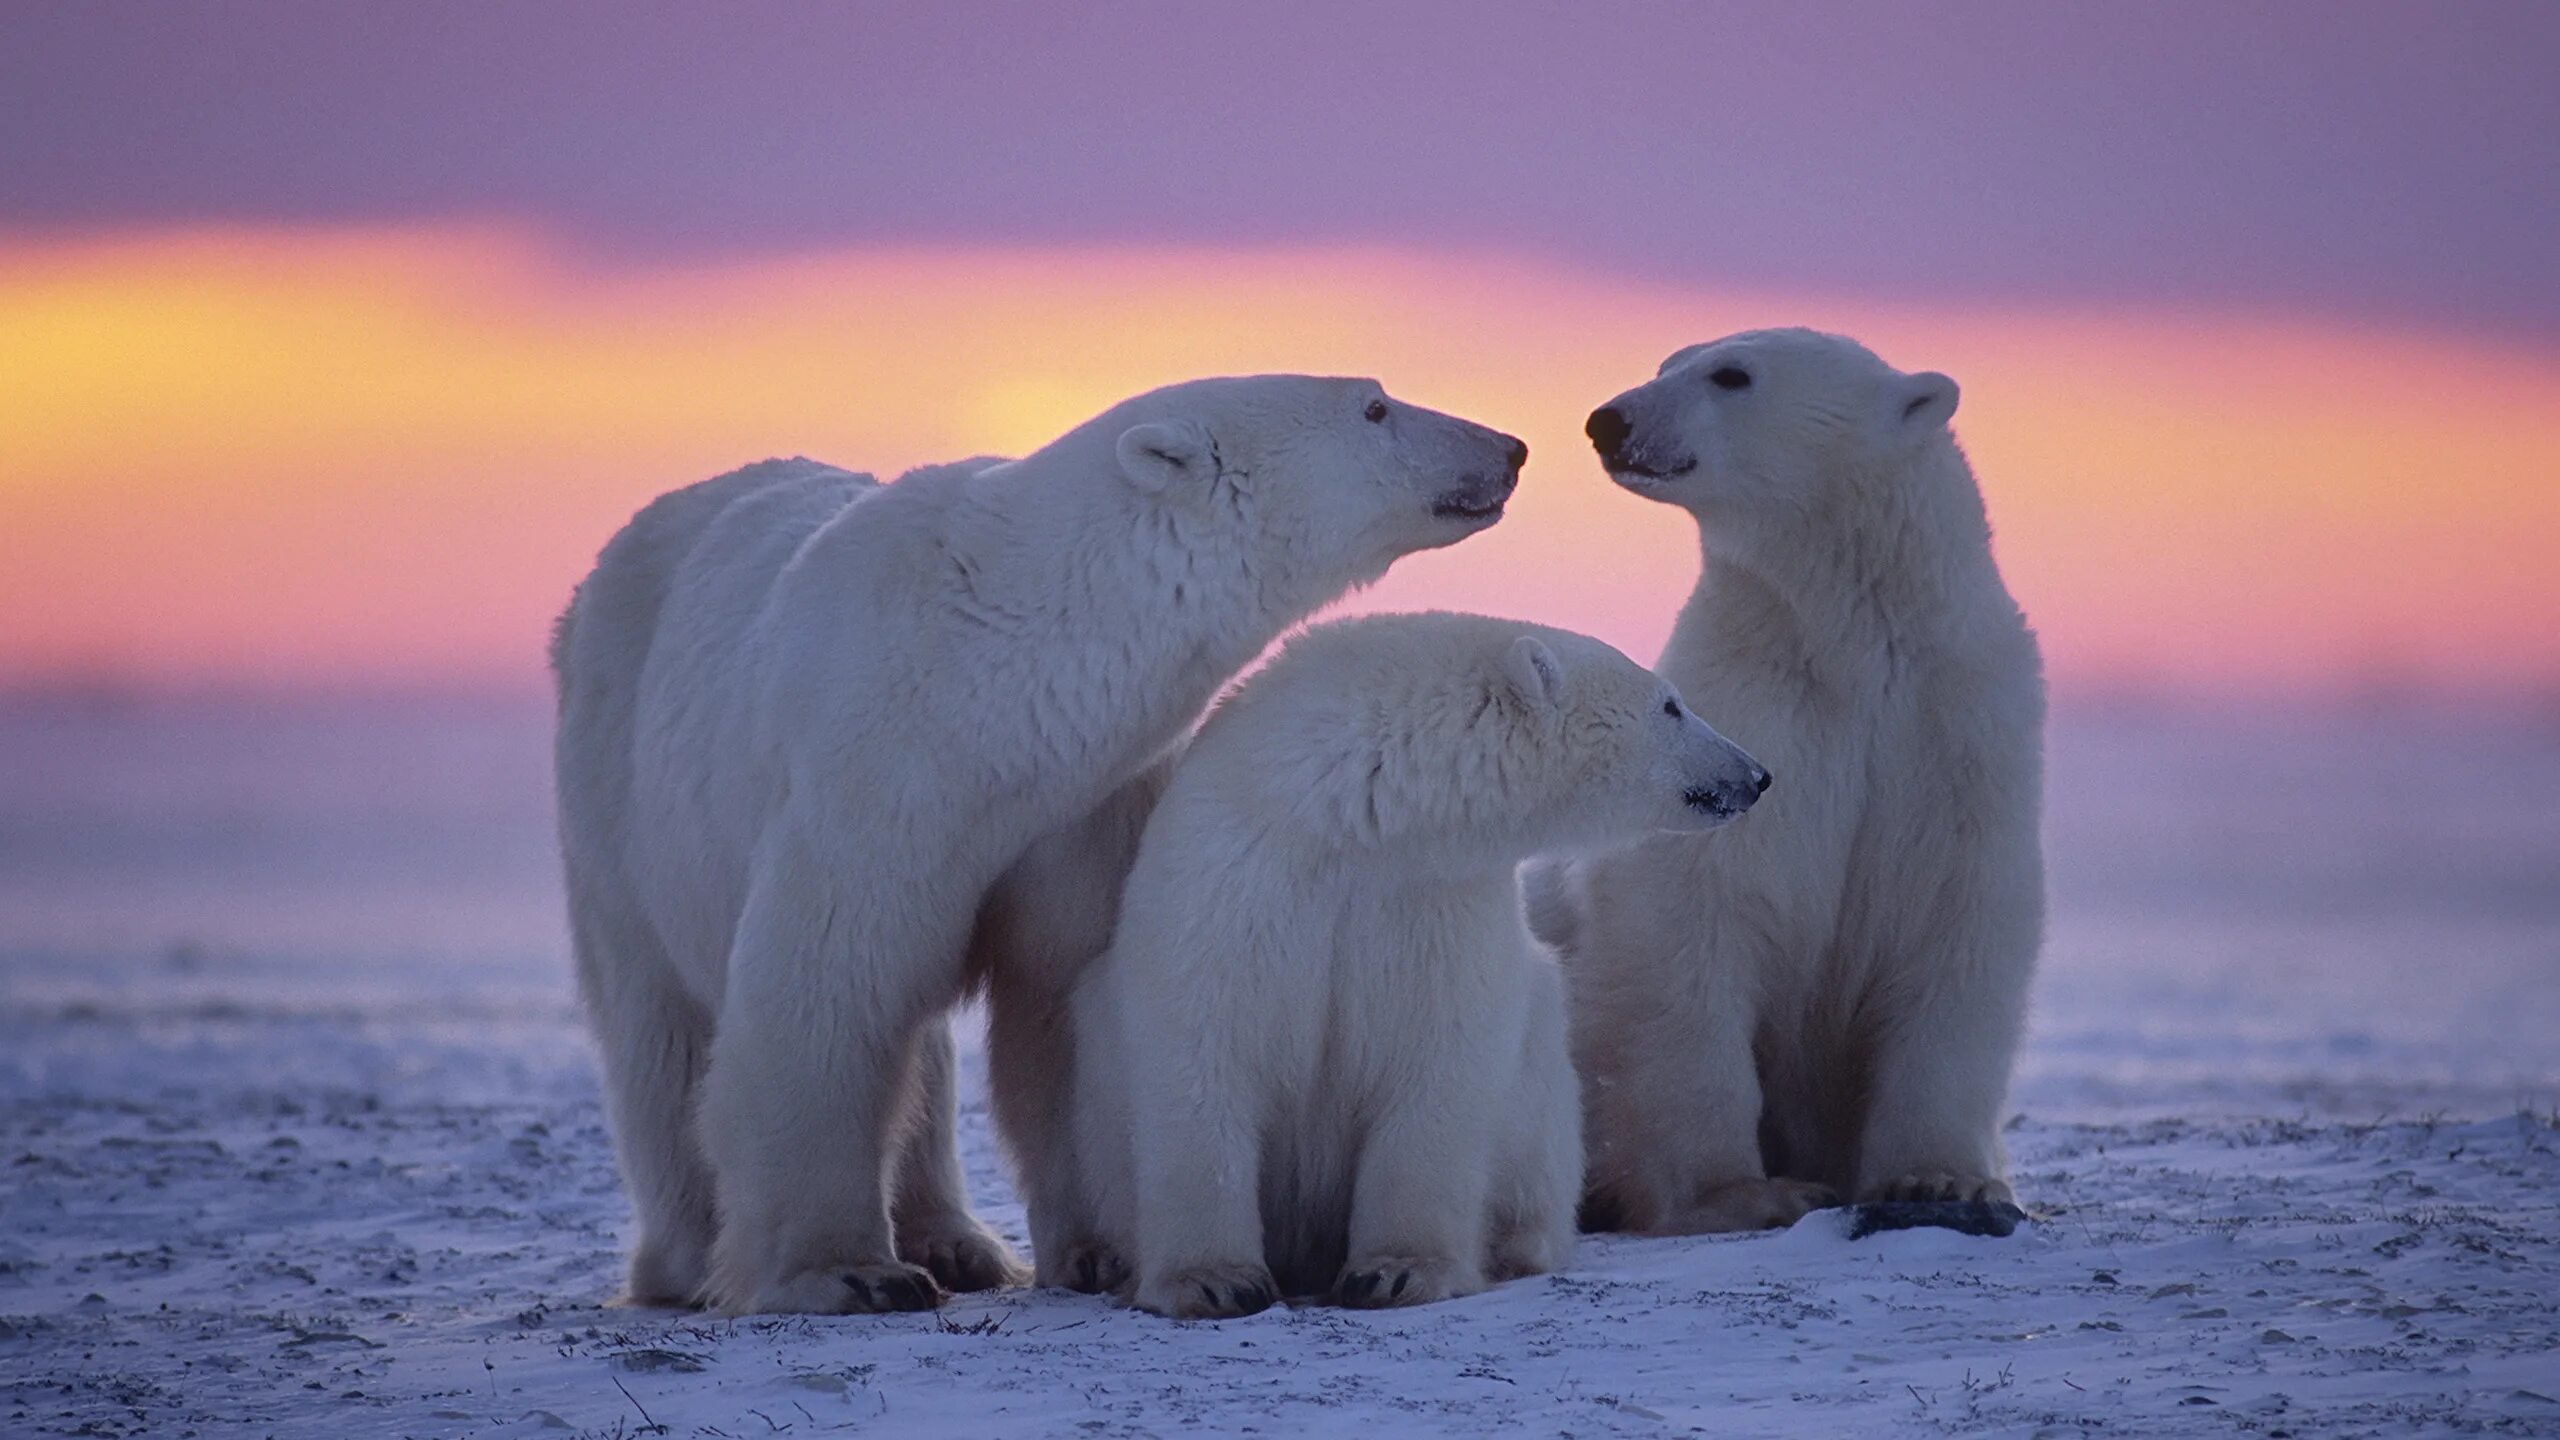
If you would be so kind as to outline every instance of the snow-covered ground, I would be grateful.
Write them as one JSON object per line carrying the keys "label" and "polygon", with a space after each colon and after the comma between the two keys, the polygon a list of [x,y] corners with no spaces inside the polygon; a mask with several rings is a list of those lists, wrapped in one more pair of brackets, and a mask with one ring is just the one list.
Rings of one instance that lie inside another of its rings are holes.
{"label": "snow-covered ground", "polygon": [[[1252,1433],[1666,1435],[2560,1433],[2560,731],[2546,722],[2077,715],[2056,727],[2051,838],[2057,912],[2009,1139],[2033,1226],[2004,1241],[1913,1231],[1849,1242],[1829,1214],[1780,1235],[1676,1241],[1589,1239],[1572,1271],[1435,1308],[1378,1314],[1311,1308],[1188,1327],[1050,1291],[966,1297],[938,1315],[740,1321],[607,1309],[624,1218],[551,907],[540,713],[505,707],[54,707],[0,709],[0,1435],[1078,1435]],[[983,1213],[1020,1242],[1023,1220],[993,1150],[971,1044],[964,1143]]]}

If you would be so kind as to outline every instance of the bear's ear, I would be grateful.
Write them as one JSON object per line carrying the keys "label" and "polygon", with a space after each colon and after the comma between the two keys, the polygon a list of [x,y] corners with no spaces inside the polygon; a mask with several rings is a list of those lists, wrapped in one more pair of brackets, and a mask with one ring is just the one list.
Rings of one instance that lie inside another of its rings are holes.
{"label": "bear's ear", "polygon": [[1504,676],[1517,693],[1535,709],[1552,709],[1561,703],[1563,683],[1560,664],[1551,649],[1536,636],[1524,634],[1515,639],[1507,649],[1504,661]]}
{"label": "bear's ear", "polygon": [[1657,370],[1657,378],[1665,376],[1707,350],[1712,342],[1707,342],[1689,346],[1675,352],[1664,360]]}
{"label": "bear's ear", "polygon": [[1215,476],[1217,468],[1214,444],[1206,428],[1191,420],[1140,423],[1121,433],[1115,449],[1120,466],[1131,481],[1148,492],[1159,492],[1187,483],[1201,483]]}
{"label": "bear's ear", "polygon": [[1905,432],[1915,434],[1945,425],[1956,411],[1960,394],[1958,385],[1952,378],[1937,372],[1921,372],[1903,378],[1897,390],[1900,419]]}

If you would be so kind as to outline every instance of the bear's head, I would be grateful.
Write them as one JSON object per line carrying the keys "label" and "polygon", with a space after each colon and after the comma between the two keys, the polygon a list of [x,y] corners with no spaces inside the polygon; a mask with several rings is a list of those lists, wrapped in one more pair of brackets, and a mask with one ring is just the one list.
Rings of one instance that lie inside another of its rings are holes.
{"label": "bear's head", "polygon": [[1250,753],[1250,785],[1318,835],[1425,847],[1461,866],[1516,862],[1533,854],[1619,844],[1653,832],[1714,830],[1743,815],[1771,784],[1767,770],[1687,708],[1669,684],[1602,641],[1555,628],[1473,615],[1434,613],[1373,616],[1322,625],[1303,634],[1211,720],[1195,755],[1214,749]]}
{"label": "bear's head", "polygon": [[1116,462],[1127,481],[1165,507],[1176,527],[1201,541],[1241,550],[1322,593],[1314,603],[1379,577],[1396,558],[1452,544],[1499,521],[1526,460],[1526,444],[1508,434],[1392,398],[1372,379],[1265,375],[1196,380],[1140,396],[1114,412]]}
{"label": "bear's head", "polygon": [[1714,830],[1742,817],[1772,785],[1770,771],[1690,709],[1671,685],[1621,652],[1591,637],[1544,628],[1514,627],[1518,632],[1501,647],[1497,675],[1488,681],[1515,734],[1510,744],[1520,753],[1551,755],[1558,762],[1550,775],[1533,766],[1522,771],[1545,782],[1526,786],[1522,797],[1550,816],[1557,828],[1536,847],[1543,852],[1612,845],[1655,832]]}
{"label": "bear's head", "polygon": [[1752,330],[1681,350],[1663,362],[1654,380],[1618,395],[1591,414],[1585,428],[1611,478],[1624,489],[1705,515],[1823,513],[1844,502],[1838,489],[1897,476],[1932,446],[1953,447],[1947,426],[1960,397],[1956,382],[1941,373],[1900,373],[1854,340],[1804,329]]}

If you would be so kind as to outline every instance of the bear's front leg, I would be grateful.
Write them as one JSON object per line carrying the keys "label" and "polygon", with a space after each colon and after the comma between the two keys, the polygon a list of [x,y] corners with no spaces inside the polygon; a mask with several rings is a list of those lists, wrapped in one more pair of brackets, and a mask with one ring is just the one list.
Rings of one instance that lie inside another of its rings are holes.
{"label": "bear's front leg", "polygon": [[1488,1047],[1489,1016],[1463,1016],[1463,1005],[1425,1017],[1410,1017],[1398,1037],[1398,1061],[1375,1108],[1356,1166],[1346,1262],[1334,1291],[1339,1304],[1365,1308],[1412,1306],[1474,1293],[1484,1288],[1485,1231],[1501,1128],[1500,1101],[1509,1095],[1516,1065],[1485,1063],[1518,1047]]}
{"label": "bear's front leg", "polygon": [[923,883],[881,893],[900,879],[819,862],[820,852],[786,831],[763,844],[735,941],[698,1120],[703,1149],[715,1173],[720,1231],[713,1255],[710,1301],[727,1313],[859,1313],[933,1308],[943,1297],[934,1276],[896,1254],[887,1191],[889,1152],[919,1030],[955,999],[970,905],[951,909]]}
{"label": "bear's front leg", "polygon": [[1863,1201],[1969,1201],[2013,1203],[1998,1129],[2023,1023],[2032,941],[2012,937],[2008,950],[1951,947],[1909,956],[1896,992],[1906,998],[1901,1012],[1884,1017],[1870,1039],[1868,1110],[1856,1165],[1856,1197]]}
{"label": "bear's front leg", "polygon": [[1158,1096],[1140,1098],[1135,1150],[1138,1271],[1132,1301],[1138,1308],[1177,1319],[1235,1318],[1266,1309],[1283,1297],[1264,1259],[1260,1201],[1259,1133],[1233,1095]]}
{"label": "bear's front leg", "polygon": [[1147,1036],[1193,1053],[1162,1056],[1157,1064],[1124,1064],[1118,1076],[1128,1113],[1137,1274],[1131,1304],[1176,1319],[1233,1318],[1262,1311],[1283,1298],[1265,1259],[1260,1201],[1263,1088],[1241,1071],[1232,1055],[1204,1053],[1221,1048],[1224,1027],[1213,1020],[1185,1033],[1177,1016],[1158,1013],[1157,996],[1133,994],[1139,987],[1122,983],[1112,993],[1127,1009],[1112,1018],[1122,1047]]}
{"label": "bear's front leg", "polygon": [[1584,1163],[1579,1088],[1569,1054],[1565,998],[1556,966],[1543,958],[1525,961],[1530,982],[1526,1043],[1518,1086],[1502,1121],[1506,1135],[1493,1180],[1486,1275],[1496,1282],[1551,1272],[1568,1264],[1575,1244],[1575,1209],[1582,1190]]}

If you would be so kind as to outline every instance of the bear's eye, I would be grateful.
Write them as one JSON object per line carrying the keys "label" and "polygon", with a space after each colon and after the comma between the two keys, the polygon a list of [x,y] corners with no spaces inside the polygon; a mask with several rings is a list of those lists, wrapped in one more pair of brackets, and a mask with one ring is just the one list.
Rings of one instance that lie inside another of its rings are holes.
{"label": "bear's eye", "polygon": [[1364,411],[1364,418],[1372,423],[1383,423],[1388,417],[1388,405],[1381,399],[1370,401]]}
{"label": "bear's eye", "polygon": [[1718,388],[1728,390],[1740,390],[1748,388],[1752,383],[1752,376],[1740,367],[1724,366],[1713,371],[1708,378]]}
{"label": "bear's eye", "polygon": [[1663,704],[1662,711],[1665,715],[1678,718],[1682,712],[1679,702],[1673,699],[1666,699]]}

